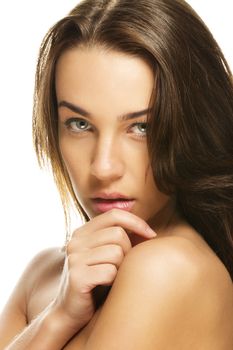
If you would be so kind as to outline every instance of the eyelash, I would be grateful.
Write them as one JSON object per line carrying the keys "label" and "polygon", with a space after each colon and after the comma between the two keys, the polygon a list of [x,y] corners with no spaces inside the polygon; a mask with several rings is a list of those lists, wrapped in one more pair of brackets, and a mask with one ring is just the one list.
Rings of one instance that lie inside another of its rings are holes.
{"label": "eyelash", "polygon": [[[69,130],[74,133],[82,133],[90,130],[91,128],[90,123],[84,119],[78,118],[70,118],[66,120],[65,123],[64,123],[68,130]],[[83,129],[77,129],[80,131],[75,131],[72,127],[72,123],[76,123],[78,122],[84,122],[90,125],[88,129],[81,130]],[[147,128],[148,124],[146,120],[144,121],[138,122],[131,124],[129,128],[131,129],[136,126],[141,125],[145,125],[145,128]],[[147,134],[146,130],[144,134],[136,134],[136,137],[141,138],[147,137],[146,136],[146,132]]]}

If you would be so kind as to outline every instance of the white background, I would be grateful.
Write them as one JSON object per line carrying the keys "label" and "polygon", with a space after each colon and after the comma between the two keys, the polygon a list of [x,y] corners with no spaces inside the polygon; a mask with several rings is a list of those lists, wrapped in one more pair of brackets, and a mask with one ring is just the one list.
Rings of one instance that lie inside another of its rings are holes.
{"label": "white background", "polygon": [[[13,0],[9,1],[2,1],[0,7],[0,146],[0,299],[0,311],[16,282],[29,260],[40,250],[52,246],[61,246],[64,241],[65,233],[63,213],[58,194],[50,174],[39,169],[33,149],[31,135],[31,124],[33,89],[35,68],[38,51],[41,41],[48,28],[67,13],[77,4],[78,0],[42,0],[38,1],[24,0]],[[232,69],[233,69],[232,18],[232,0],[215,1],[211,0],[190,0],[188,1],[201,16],[209,27],[220,45]]]}

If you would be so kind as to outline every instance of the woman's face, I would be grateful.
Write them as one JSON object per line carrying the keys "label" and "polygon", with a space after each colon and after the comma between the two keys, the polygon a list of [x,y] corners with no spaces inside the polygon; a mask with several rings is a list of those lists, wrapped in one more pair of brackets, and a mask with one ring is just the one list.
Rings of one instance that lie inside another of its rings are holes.
{"label": "woman's face", "polygon": [[99,48],[79,48],[67,50],[59,59],[56,70],[56,89],[58,104],[60,150],[66,166],[76,195],[80,203],[90,218],[114,207],[130,211],[147,221],[154,229],[163,222],[170,208],[170,198],[158,190],[154,182],[149,161],[146,137],[146,123],[150,99],[154,81],[152,70],[142,59],[113,51],[105,51]]}

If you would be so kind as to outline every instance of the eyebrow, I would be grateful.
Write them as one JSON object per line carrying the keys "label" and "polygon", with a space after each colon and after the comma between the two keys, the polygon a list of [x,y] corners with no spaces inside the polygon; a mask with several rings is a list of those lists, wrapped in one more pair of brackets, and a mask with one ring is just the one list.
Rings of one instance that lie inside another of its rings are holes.
{"label": "eyebrow", "polygon": [[[65,107],[76,113],[77,113],[85,117],[89,117],[90,118],[92,117],[91,113],[88,112],[82,108],[77,105],[74,105],[74,104],[64,100],[63,100],[58,104],[58,108],[63,107]],[[148,108],[143,110],[129,113],[122,115],[121,115],[116,118],[120,121],[126,121],[132,119],[148,114],[151,110],[151,108]]]}

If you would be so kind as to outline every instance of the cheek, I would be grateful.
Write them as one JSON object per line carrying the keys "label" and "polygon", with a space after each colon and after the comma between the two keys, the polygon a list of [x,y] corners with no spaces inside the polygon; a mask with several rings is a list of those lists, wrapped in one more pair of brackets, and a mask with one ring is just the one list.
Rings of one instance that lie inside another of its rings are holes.
{"label": "cheek", "polygon": [[149,202],[153,203],[157,205],[162,205],[166,203],[169,199],[170,197],[159,190],[154,180],[152,169],[150,165],[148,165],[145,172],[145,192],[147,193],[147,197],[149,201]]}
{"label": "cheek", "polygon": [[156,193],[156,197],[159,193],[159,192],[153,177],[153,173],[150,164],[148,164],[147,169],[146,167],[144,181],[145,191],[149,197],[149,198],[153,198]]}
{"label": "cheek", "polygon": [[[136,148],[135,146],[130,148],[126,157],[127,161],[127,164],[130,164],[133,169],[134,175],[135,179],[136,178],[142,183],[146,185],[148,181],[151,182],[151,170],[149,157],[146,143],[142,144],[139,143]],[[123,154],[126,153],[127,152],[123,152]]]}
{"label": "cheek", "polygon": [[74,145],[73,142],[70,142],[65,139],[61,137],[59,145],[61,154],[70,178],[73,184],[77,182],[77,179],[81,178],[84,170],[86,168],[85,164],[87,161],[87,157],[85,156],[85,152],[78,152],[77,149],[77,145]]}

